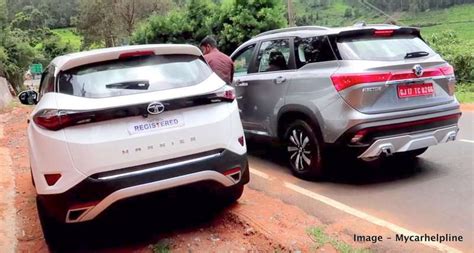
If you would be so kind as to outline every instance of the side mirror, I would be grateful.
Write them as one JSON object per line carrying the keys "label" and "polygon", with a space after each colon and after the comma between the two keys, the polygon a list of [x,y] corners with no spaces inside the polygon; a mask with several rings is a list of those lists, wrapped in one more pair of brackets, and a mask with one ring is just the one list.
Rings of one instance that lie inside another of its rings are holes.
{"label": "side mirror", "polygon": [[26,90],[28,91],[24,91],[19,94],[18,97],[21,103],[27,105],[32,105],[37,103],[38,94],[36,91],[30,90]]}

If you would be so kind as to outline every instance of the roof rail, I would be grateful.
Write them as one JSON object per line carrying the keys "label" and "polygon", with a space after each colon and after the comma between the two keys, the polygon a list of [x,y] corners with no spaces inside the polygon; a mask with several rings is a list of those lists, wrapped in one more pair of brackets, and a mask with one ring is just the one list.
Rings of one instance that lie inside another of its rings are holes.
{"label": "roof rail", "polygon": [[328,27],[318,26],[298,26],[294,27],[284,28],[272,30],[258,34],[259,35],[254,36],[254,38],[263,36],[268,35],[286,32],[301,31],[321,30],[329,30],[329,28]]}

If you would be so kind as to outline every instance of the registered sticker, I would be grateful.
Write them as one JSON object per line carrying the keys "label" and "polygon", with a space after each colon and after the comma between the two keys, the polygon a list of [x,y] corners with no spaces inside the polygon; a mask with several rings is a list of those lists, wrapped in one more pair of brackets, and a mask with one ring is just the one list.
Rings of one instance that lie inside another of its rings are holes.
{"label": "registered sticker", "polygon": [[178,115],[162,116],[149,118],[145,120],[129,124],[128,131],[131,135],[136,134],[149,132],[178,127],[184,126],[184,120],[182,114],[176,114]]}

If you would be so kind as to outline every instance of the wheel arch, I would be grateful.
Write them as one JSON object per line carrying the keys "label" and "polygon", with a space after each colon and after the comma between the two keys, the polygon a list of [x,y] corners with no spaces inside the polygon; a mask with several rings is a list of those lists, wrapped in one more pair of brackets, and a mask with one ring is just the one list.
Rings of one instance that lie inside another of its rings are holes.
{"label": "wheel arch", "polygon": [[316,112],[303,105],[286,105],[281,108],[278,114],[277,121],[277,137],[281,140],[283,139],[287,126],[292,122],[297,119],[303,120],[309,123],[314,131],[318,138],[324,142],[320,121],[318,120],[319,112]]}

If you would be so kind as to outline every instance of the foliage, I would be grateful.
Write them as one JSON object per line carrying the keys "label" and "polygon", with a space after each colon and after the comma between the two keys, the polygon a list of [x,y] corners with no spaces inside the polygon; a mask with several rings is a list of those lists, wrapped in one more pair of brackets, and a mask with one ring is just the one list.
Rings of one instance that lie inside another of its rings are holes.
{"label": "foliage", "polygon": [[22,88],[23,82],[23,74],[28,67],[34,59],[38,58],[38,54],[34,48],[27,42],[25,42],[20,38],[12,35],[13,33],[8,30],[2,30],[2,39],[0,43],[0,46],[4,48],[3,51],[6,52],[2,57],[2,68],[4,69],[5,75],[8,81],[13,84],[16,89],[19,90]]}
{"label": "foliage", "polygon": [[51,31],[60,38],[61,43],[65,44],[69,43],[71,46],[73,51],[79,51],[81,48],[82,40],[82,36],[78,35],[75,28],[61,28],[59,29],[55,29]]}
{"label": "foliage", "polygon": [[452,31],[447,31],[440,33],[431,35],[428,39],[430,46],[436,51],[443,56],[443,58],[453,65],[455,70],[456,76],[459,81],[464,82],[474,83],[474,51],[472,50],[474,47],[474,43],[471,41],[466,41],[458,39],[456,33]]}
{"label": "foliage", "polygon": [[467,83],[458,83],[456,88],[456,92],[455,93],[458,100],[462,103],[474,103],[474,86],[471,82],[471,84]]}
{"label": "foliage", "polygon": [[42,15],[42,22],[49,28],[56,28],[67,27],[71,25],[70,21],[71,17],[77,15],[78,0],[69,0],[65,1],[63,0],[7,0],[7,7],[10,14],[8,18],[10,21],[14,19],[16,14],[22,11],[25,6],[29,6],[39,10]]}
{"label": "foliage", "polygon": [[313,227],[308,229],[307,228],[307,233],[310,237],[316,244],[316,246],[315,244],[316,249],[328,244],[332,245],[337,251],[337,252],[348,253],[368,253],[371,251],[367,249],[360,249],[352,247],[351,245],[330,236],[326,233],[324,228],[322,227]]}
{"label": "foliage", "polygon": [[217,38],[221,50],[227,53],[231,53],[236,47],[253,36],[264,31],[284,27],[287,21],[284,16],[284,10],[280,0],[229,0],[217,5],[210,1],[189,0],[182,11],[174,11],[166,16],[161,16],[155,15],[151,17],[145,22],[141,24],[134,34],[132,41],[135,43],[170,43],[183,42],[196,44],[207,35],[212,34]]}
{"label": "foliage", "polygon": [[126,0],[116,0],[113,5],[107,0],[80,0],[79,5],[79,14],[74,20],[77,30],[84,38],[84,43],[83,45],[86,49],[95,44],[103,44],[107,47],[128,44],[129,39],[138,22],[153,13],[157,13],[157,15],[161,15],[169,11],[173,3],[169,0],[136,0],[132,1]]}
{"label": "foliage", "polygon": [[262,32],[279,28],[285,27],[287,23],[284,13],[285,13],[283,6],[280,1],[276,0],[235,0],[234,4],[229,9],[225,9],[222,11],[217,23],[222,25],[222,29],[213,32],[218,36],[220,48],[226,53],[230,53],[245,41]]}
{"label": "foliage", "polygon": [[[11,15],[3,9],[0,13],[0,22],[3,22],[11,16],[12,18],[10,22],[0,24],[0,71],[14,87],[18,91],[23,88],[23,76],[33,62],[46,64],[55,56],[72,51],[71,46],[60,42],[59,37],[52,33],[46,25],[43,13],[31,5],[23,7],[19,12]],[[5,5],[5,0],[0,0],[0,7]]]}

